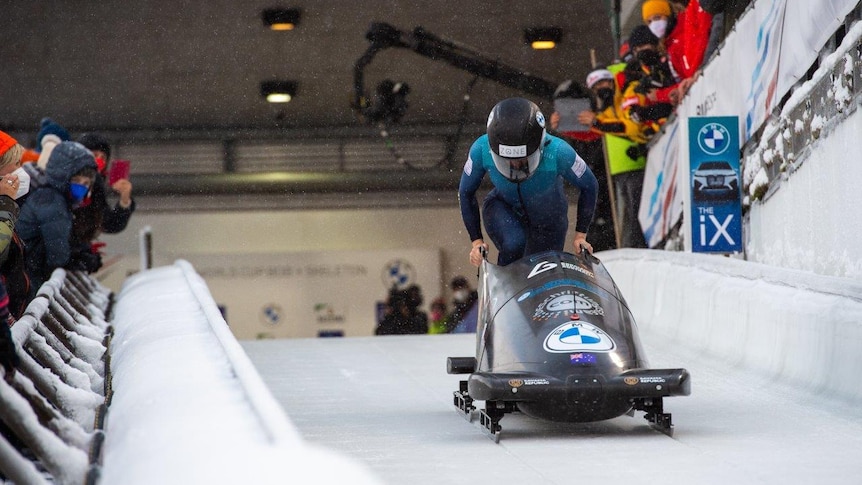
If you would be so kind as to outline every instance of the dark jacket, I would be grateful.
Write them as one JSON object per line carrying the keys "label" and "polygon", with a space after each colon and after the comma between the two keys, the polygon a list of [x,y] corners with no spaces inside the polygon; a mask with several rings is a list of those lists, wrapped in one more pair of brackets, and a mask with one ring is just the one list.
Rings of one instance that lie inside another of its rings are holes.
{"label": "dark jacket", "polygon": [[72,201],[69,194],[70,180],[74,175],[86,168],[96,169],[95,161],[91,152],[78,142],[63,142],[54,148],[46,168],[46,184],[41,186],[29,195],[21,210],[16,229],[25,246],[25,257],[27,270],[31,280],[31,294],[38,290],[56,268],[66,266],[71,259],[70,241],[72,230]]}
{"label": "dark jacket", "polygon": [[28,296],[30,287],[24,263],[23,244],[14,231],[19,214],[19,207],[16,201],[7,196],[0,196],[0,285],[2,289],[0,296],[0,324],[7,322],[10,314],[16,319],[20,318],[28,302]]}
{"label": "dark jacket", "polygon": [[127,226],[135,207],[134,199],[129,208],[123,208],[118,204],[112,207],[108,204],[107,195],[109,189],[103,176],[99,173],[93,183],[90,198],[90,203],[82,207],[74,209],[73,238],[74,243],[84,244],[88,246],[91,241],[99,237],[100,233],[114,234],[123,231]]}
{"label": "dark jacket", "polygon": [[425,312],[415,311],[405,314],[396,311],[387,315],[375,330],[375,335],[391,335],[414,334],[427,334],[429,329],[427,315]]}

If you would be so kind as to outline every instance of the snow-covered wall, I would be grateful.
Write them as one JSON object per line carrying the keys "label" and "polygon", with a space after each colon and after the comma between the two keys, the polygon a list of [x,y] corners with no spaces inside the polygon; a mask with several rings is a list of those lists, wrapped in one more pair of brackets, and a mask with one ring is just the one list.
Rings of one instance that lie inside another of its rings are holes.
{"label": "snow-covered wall", "polygon": [[604,252],[599,255],[620,288],[642,330],[662,334],[683,345],[725,360],[728,366],[744,366],[800,388],[850,402],[858,402],[862,397],[862,388],[858,384],[858,369],[862,368],[862,320],[862,285],[845,278],[822,276],[807,272],[780,268],[714,255],[628,249]]}
{"label": "snow-covered wall", "polygon": [[862,174],[862,164],[859,159],[859,135],[862,131],[862,47],[862,22],[855,22],[839,46],[821,61],[820,66],[810,79],[793,92],[779,115],[770,120],[756,146],[745,155],[744,185],[753,201],[750,208],[746,251],[747,259],[773,265],[862,280],[862,244],[857,243],[862,237],[862,216],[857,208],[862,206],[862,191],[858,189]]}
{"label": "snow-covered wall", "polygon": [[862,156],[859,152],[860,138],[862,131],[862,111],[858,109],[824,138],[820,140],[801,166],[781,182],[781,186],[763,202],[753,204],[749,213],[750,231],[746,247],[748,259],[775,266],[811,271],[820,274],[843,276],[862,281],[862,202]]}
{"label": "snow-covered wall", "polygon": [[174,264],[139,273],[126,281],[117,299],[113,321],[115,332],[110,349],[111,357],[113,397],[107,413],[100,485],[284,483],[290,482],[375,484],[379,482],[362,466],[345,457],[305,443],[263,383],[255,369],[229,330],[203,280],[186,261],[179,261]]}

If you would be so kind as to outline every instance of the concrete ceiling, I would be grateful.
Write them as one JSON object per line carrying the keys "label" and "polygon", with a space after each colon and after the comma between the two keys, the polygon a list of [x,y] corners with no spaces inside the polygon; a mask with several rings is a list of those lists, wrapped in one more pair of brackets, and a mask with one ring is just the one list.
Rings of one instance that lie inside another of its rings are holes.
{"label": "concrete ceiling", "polygon": [[[372,22],[385,22],[408,33],[419,25],[432,34],[557,84],[569,77],[581,81],[591,68],[591,51],[599,63],[613,59],[611,0],[483,1],[300,0],[281,6],[300,7],[304,13],[297,30],[275,33],[264,28],[260,12],[276,4],[251,0],[212,0],[204,2],[173,2],[153,0],[88,2],[59,0],[6,3],[0,22],[0,128],[36,134],[40,118],[50,116],[72,131],[188,130],[338,128],[362,125],[351,108],[354,64],[367,49],[366,32]],[[410,84],[409,108],[402,125],[455,125],[472,74],[439,61],[432,60],[405,49],[388,49],[379,53],[365,71],[366,91],[385,78]],[[496,100],[524,93],[481,78],[472,91],[468,122],[482,123]],[[261,98],[259,90],[260,81],[285,77],[299,82],[299,95],[280,112]],[[563,41],[556,50],[536,52],[523,43],[524,28],[553,25],[563,29]],[[636,0],[622,1],[624,15],[629,17]],[[550,103],[533,97],[547,111]]]}

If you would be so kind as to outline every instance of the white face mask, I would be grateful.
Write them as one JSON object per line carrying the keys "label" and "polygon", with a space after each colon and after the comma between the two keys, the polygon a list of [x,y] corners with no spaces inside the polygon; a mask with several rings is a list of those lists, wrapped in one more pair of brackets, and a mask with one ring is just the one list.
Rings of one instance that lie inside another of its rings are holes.
{"label": "white face mask", "polygon": [[453,299],[457,302],[462,303],[460,302],[465,302],[468,298],[470,293],[469,290],[463,289],[459,290],[458,290],[453,293]]}
{"label": "white face mask", "polygon": [[15,170],[16,171],[10,172],[18,177],[19,185],[18,190],[14,198],[18,199],[29,192],[30,182],[30,177],[28,173],[22,168],[24,167],[20,167]]}
{"label": "white face mask", "polygon": [[665,37],[666,32],[668,23],[666,19],[659,19],[653,21],[649,23],[648,27],[653,34],[660,39]]}

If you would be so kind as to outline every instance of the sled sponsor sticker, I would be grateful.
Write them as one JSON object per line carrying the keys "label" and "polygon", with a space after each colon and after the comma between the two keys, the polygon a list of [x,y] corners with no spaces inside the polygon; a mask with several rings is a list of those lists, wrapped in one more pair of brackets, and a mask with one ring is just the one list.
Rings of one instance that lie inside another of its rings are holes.
{"label": "sled sponsor sticker", "polygon": [[546,321],[559,316],[567,316],[579,314],[604,315],[604,311],[600,304],[585,294],[569,289],[565,289],[558,292],[554,292],[547,297],[536,308],[532,318],[537,321]]}
{"label": "sled sponsor sticker", "polygon": [[508,382],[511,387],[516,388],[523,386],[546,385],[550,385],[549,379],[544,378],[527,378],[523,379],[510,379]]}
{"label": "sled sponsor sticker", "polygon": [[575,264],[563,261],[559,264],[545,261],[538,262],[528,275],[527,280],[537,275],[556,268],[559,266],[565,269],[573,270],[581,273],[591,278],[595,278],[594,273]]}
{"label": "sled sponsor sticker", "polygon": [[582,351],[593,352],[608,352],[616,348],[615,341],[604,331],[596,326],[584,321],[571,321],[558,326],[547,336],[544,342],[544,348],[547,352],[556,353],[565,353]]}
{"label": "sled sponsor sticker", "polygon": [[635,385],[639,383],[644,384],[663,384],[667,381],[664,377],[658,376],[644,376],[640,377],[628,376],[624,378],[624,382],[629,385]]}

